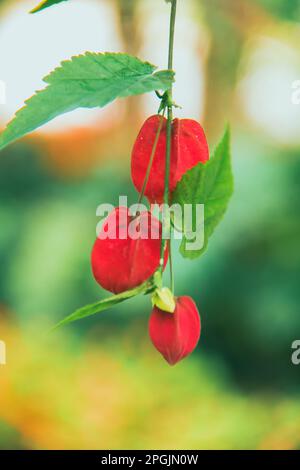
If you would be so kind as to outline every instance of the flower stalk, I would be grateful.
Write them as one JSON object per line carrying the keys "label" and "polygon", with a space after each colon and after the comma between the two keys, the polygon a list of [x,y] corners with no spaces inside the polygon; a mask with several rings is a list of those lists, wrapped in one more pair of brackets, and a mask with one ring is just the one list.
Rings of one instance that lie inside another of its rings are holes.
{"label": "flower stalk", "polygon": [[[169,205],[169,201],[170,193],[169,195],[170,177],[171,151],[172,128],[173,114],[173,85],[171,85],[169,89],[166,93],[167,97],[167,141],[166,150],[165,173],[164,200],[165,206]],[[175,30],[177,7],[177,0],[170,0],[171,6],[170,26],[169,39],[168,62],[168,69],[171,70],[173,69],[174,46]],[[166,241],[163,236],[161,245],[160,264],[161,273],[163,271],[164,255],[166,247]],[[165,224],[164,215],[163,213],[163,219],[162,223]],[[171,273],[172,283],[173,284],[173,273]]]}

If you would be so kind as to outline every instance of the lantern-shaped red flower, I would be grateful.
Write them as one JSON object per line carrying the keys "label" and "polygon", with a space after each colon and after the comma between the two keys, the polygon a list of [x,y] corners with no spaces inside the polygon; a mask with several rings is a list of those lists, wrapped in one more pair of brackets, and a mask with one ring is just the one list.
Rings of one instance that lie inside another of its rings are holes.
{"label": "lantern-shaped red flower", "polygon": [[[166,137],[167,123],[167,119],[159,115],[154,115],[146,120],[137,138],[132,152],[131,167],[131,173],[133,182],[138,192],[141,192],[145,179],[148,167],[158,131],[161,129],[157,144],[145,193],[150,202],[163,203],[165,176],[166,148],[167,135]],[[170,192],[174,191],[177,183],[187,171],[196,165],[200,162],[205,163],[209,158],[209,150],[205,134],[200,124],[194,120],[188,119],[174,119],[172,126],[171,155],[170,176]]]}
{"label": "lantern-shaped red flower", "polygon": [[194,302],[191,297],[185,296],[176,298],[176,307],[174,313],[170,313],[163,311],[156,307],[153,309],[149,323],[149,334],[154,346],[163,356],[170,365],[174,365],[192,352],[196,347],[200,337],[201,327],[200,315]]}
{"label": "lantern-shaped red flower", "polygon": [[[131,216],[126,207],[118,207],[110,214],[103,225],[92,251],[91,260],[93,274],[97,282],[105,289],[114,293],[119,293],[136,287],[144,282],[153,275],[159,266],[161,243],[162,229],[160,221],[149,212],[145,211],[136,217]],[[168,258],[168,252],[166,248],[165,257],[165,265]]]}

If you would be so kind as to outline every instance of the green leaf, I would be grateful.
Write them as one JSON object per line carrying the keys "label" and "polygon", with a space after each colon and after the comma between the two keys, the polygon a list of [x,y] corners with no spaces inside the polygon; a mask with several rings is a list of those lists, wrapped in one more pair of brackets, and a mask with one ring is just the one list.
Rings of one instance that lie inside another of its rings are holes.
{"label": "green leaf", "polygon": [[174,71],[161,71],[154,73],[156,67],[127,54],[107,53],[103,54],[87,52],[83,55],[77,56],[63,63],[43,80],[49,85],[43,90],[38,92],[26,102],[24,107],[18,111],[15,117],[0,136],[0,150],[9,144],[25,135],[58,116],[64,113],[80,108],[86,108],[103,107],[117,98],[140,94],[157,90],[167,90],[174,80]]}
{"label": "green leaf", "polygon": [[152,278],[149,280],[137,287],[131,290],[126,291],[121,293],[99,301],[95,303],[87,305],[77,310],[65,318],[52,328],[52,330],[56,329],[62,326],[73,322],[102,312],[118,304],[136,296],[141,294],[145,294],[149,293],[153,291],[155,287]]}
{"label": "green leaf", "polygon": [[197,258],[203,254],[207,248],[209,238],[223,217],[226,211],[233,192],[234,183],[231,165],[230,144],[230,132],[228,127],[221,141],[215,150],[211,159],[206,164],[200,163],[186,173],[177,185],[173,194],[172,203],[179,204],[183,210],[185,204],[192,204],[194,209],[196,204],[204,204],[204,244],[202,248],[197,250],[187,249],[187,243],[191,241],[184,234],[180,249],[181,254],[186,258],[193,259]]}
{"label": "green leaf", "polygon": [[68,1],[66,0],[43,0],[43,1],[39,3],[39,5],[30,11],[30,13],[34,13],[39,12],[43,10],[56,4],[61,3],[64,1]]}

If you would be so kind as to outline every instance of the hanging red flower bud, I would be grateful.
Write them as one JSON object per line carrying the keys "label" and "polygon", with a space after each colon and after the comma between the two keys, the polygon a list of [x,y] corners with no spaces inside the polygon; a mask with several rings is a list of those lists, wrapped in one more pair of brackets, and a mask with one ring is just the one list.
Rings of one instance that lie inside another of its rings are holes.
{"label": "hanging red flower bud", "polygon": [[200,337],[201,327],[200,315],[192,298],[185,296],[176,298],[176,308],[173,314],[163,311],[156,307],[153,309],[149,323],[149,334],[152,342],[155,347],[163,356],[170,365],[174,365],[192,352],[195,348]]}
{"label": "hanging red flower bud", "polygon": [[[156,202],[163,203],[165,176],[166,146],[167,121],[163,116],[155,115],[146,120],[136,140],[132,153],[131,168],[132,180],[138,192],[141,192],[157,134],[161,125],[161,130],[151,168],[149,179],[145,190],[145,194],[151,203]],[[209,150],[205,134],[200,124],[194,120],[186,119],[181,120],[175,119],[172,124],[171,158],[170,173],[170,192],[174,191],[177,183],[187,171],[200,162],[205,163],[209,158]]]}
{"label": "hanging red flower bud", "polygon": [[[132,217],[126,207],[118,207],[108,216],[96,241],[93,248],[91,257],[92,271],[97,282],[105,289],[114,293],[120,293],[138,286],[152,276],[159,266],[162,229],[160,221],[149,212],[145,211],[136,217]],[[165,266],[168,259],[168,252],[166,249],[165,258]]]}

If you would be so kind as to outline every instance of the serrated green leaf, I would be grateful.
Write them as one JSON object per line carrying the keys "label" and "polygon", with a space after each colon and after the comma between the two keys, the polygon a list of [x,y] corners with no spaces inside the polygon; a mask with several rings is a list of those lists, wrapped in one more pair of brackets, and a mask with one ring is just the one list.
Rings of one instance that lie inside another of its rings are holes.
{"label": "serrated green leaf", "polygon": [[150,293],[155,289],[152,277],[149,280],[139,286],[135,288],[107,298],[99,301],[95,303],[87,305],[77,310],[65,318],[52,328],[52,330],[56,329],[62,326],[73,322],[102,312],[120,303],[125,301],[138,295]]}
{"label": "serrated green leaf", "polygon": [[208,240],[223,217],[227,209],[231,197],[233,193],[233,177],[231,165],[230,144],[230,133],[228,127],[221,141],[215,150],[211,159],[205,164],[200,163],[186,173],[177,185],[172,198],[172,204],[180,204],[182,208],[187,204],[192,204],[193,208],[197,204],[204,204],[204,246],[198,250],[187,250],[187,239],[184,235],[179,252],[186,258],[193,259],[197,258],[203,254],[207,248]]}
{"label": "serrated green leaf", "polygon": [[64,1],[68,1],[66,0],[43,0],[43,1],[39,3],[40,4],[29,12],[31,13],[35,13],[43,10],[56,4],[61,3]]}
{"label": "serrated green leaf", "polygon": [[87,52],[83,55],[77,56],[65,61],[49,75],[43,79],[49,85],[43,90],[39,91],[25,103],[24,107],[18,111],[15,117],[0,136],[0,150],[9,144],[29,133],[63,113],[69,112],[79,108],[86,108],[103,107],[117,98],[127,97],[157,90],[167,90],[174,80],[174,71],[161,71],[154,73],[156,67],[153,65],[126,54],[108,53],[103,54]]}

